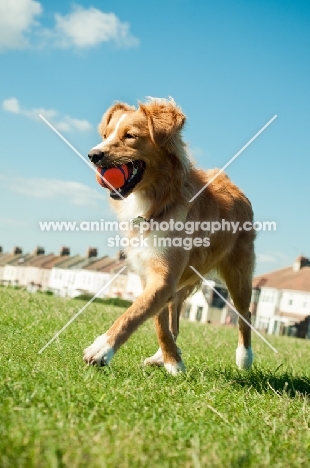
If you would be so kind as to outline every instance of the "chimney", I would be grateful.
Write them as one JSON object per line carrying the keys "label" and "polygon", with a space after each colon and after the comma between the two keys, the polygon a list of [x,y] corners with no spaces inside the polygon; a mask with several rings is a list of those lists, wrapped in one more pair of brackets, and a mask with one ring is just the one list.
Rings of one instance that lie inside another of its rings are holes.
{"label": "chimney", "polygon": [[303,256],[298,256],[293,265],[293,271],[297,272],[298,271],[302,269],[304,267],[310,266],[310,259]]}
{"label": "chimney", "polygon": [[95,257],[97,257],[97,248],[90,247],[87,249],[86,256],[86,257],[90,258]]}
{"label": "chimney", "polygon": [[15,255],[20,254],[22,254],[22,248],[15,246],[13,249],[12,253]]}
{"label": "chimney", "polygon": [[70,254],[70,248],[68,247],[63,247],[65,246],[61,247],[59,254],[61,256],[69,256]]}
{"label": "chimney", "polygon": [[34,249],[33,254],[34,255],[41,255],[45,254],[45,249],[42,247],[38,246]]}
{"label": "chimney", "polygon": [[118,260],[124,260],[126,259],[126,255],[124,251],[119,251],[118,256]]}

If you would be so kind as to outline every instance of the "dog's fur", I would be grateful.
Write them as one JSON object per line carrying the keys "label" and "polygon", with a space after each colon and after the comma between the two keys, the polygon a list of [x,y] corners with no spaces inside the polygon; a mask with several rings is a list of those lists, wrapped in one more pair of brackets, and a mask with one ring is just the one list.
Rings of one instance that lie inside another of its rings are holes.
{"label": "dog's fur", "polygon": [[[218,221],[239,222],[241,227],[244,222],[253,222],[253,213],[250,203],[241,190],[236,187],[224,173],[220,173],[193,202],[188,201],[220,170],[202,171],[194,166],[181,135],[186,117],[173,100],[151,99],[145,103],[140,103],[138,109],[122,103],[115,104],[105,113],[99,127],[103,142],[91,151],[89,157],[98,166],[108,167],[125,164],[134,161],[144,161],[145,170],[142,178],[127,197],[127,204],[123,199],[111,201],[120,221],[129,221],[138,217],[160,221]],[[126,254],[131,266],[141,277],[144,289],[141,295],[104,335],[99,336],[92,345],[84,351],[84,360],[90,364],[107,365],[114,354],[139,326],[150,317],[154,318],[160,348],[152,357],[145,360],[145,364],[162,365],[172,374],[186,370],[175,342],[179,332],[179,319],[183,301],[201,281],[190,265],[203,275],[215,269],[225,281],[237,311],[250,322],[249,306],[251,298],[255,231],[238,230],[235,234],[228,230],[207,234],[210,239],[210,247],[194,247],[187,251],[180,247],[159,248],[152,245],[148,247],[128,248]],[[237,365],[241,368],[250,368],[253,358],[251,347],[251,328],[239,318],[239,337],[236,355]],[[167,232],[155,234],[173,237],[187,236],[183,232]],[[206,232],[197,230],[191,237],[206,238]],[[155,232],[149,231],[143,235],[152,240]],[[129,231],[128,236],[138,236],[135,232]]]}

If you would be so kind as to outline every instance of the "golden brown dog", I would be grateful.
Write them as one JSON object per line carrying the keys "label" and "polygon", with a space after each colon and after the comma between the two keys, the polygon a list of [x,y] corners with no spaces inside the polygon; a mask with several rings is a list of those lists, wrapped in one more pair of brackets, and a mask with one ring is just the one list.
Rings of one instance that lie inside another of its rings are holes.
{"label": "golden brown dog", "polygon": [[[120,221],[132,222],[136,227],[125,233],[131,243],[126,252],[129,263],[142,279],[144,291],[125,313],[119,317],[108,331],[99,337],[84,352],[84,360],[90,364],[107,365],[118,349],[144,321],[154,317],[159,347],[154,356],[145,360],[145,364],[164,365],[168,372],[175,374],[185,370],[176,341],[179,331],[179,318],[183,301],[201,279],[189,266],[193,266],[202,276],[215,269],[226,283],[235,307],[245,319],[250,320],[249,308],[251,296],[254,261],[254,243],[255,233],[252,226],[253,214],[250,202],[226,175],[217,169],[206,171],[195,168],[180,134],[186,117],[173,100],[151,99],[144,104],[140,103],[138,109],[123,103],[117,103],[107,110],[98,128],[103,141],[89,152],[89,158],[97,166],[109,168],[126,164],[130,170],[131,177],[119,190],[110,192],[112,203]],[[251,328],[239,318],[239,337],[236,355],[237,365],[241,368],[250,368],[253,358],[251,347]],[[206,229],[206,222],[222,224],[222,220],[242,226],[234,232],[229,228],[214,231]],[[180,230],[187,222],[196,229],[188,235],[189,230]],[[205,185],[206,187],[194,200],[190,201]],[[148,228],[152,220],[157,229]],[[142,224],[144,229],[139,233]]]}

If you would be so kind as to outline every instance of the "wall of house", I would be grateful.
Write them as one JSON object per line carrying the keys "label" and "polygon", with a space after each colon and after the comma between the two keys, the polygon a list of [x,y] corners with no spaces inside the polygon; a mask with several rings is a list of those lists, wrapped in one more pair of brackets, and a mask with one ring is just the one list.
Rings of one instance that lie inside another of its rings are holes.
{"label": "wall of house", "polygon": [[[310,293],[295,291],[277,290],[273,288],[262,288],[257,308],[256,320],[254,325],[258,330],[263,331],[269,334],[277,334],[281,333],[281,327],[292,324],[295,320],[299,322],[299,316],[305,316],[310,315]],[[280,312],[283,312],[291,315],[283,317]]]}
{"label": "wall of house", "polygon": [[283,291],[280,303],[280,310],[283,312],[301,315],[310,315],[310,293],[295,291]]}
{"label": "wall of house", "polygon": [[211,323],[222,324],[226,323],[226,319],[228,311],[228,307],[221,308],[213,307],[209,306],[205,296],[202,291],[203,290],[199,290],[186,300],[184,309],[183,316],[191,321],[198,321],[202,323]]}
{"label": "wall of house", "polygon": [[[104,272],[100,272],[89,270],[85,270],[81,269],[76,274],[74,283],[72,287],[73,291],[72,294],[75,296],[81,294],[85,292],[92,294],[96,294],[107,284],[111,277],[110,273]],[[97,296],[102,298],[109,296],[110,288],[110,284]]]}
{"label": "wall of house", "polygon": [[281,292],[274,288],[270,288],[262,287],[261,292],[257,306],[255,322],[254,325],[258,330],[268,332],[271,322],[271,318],[274,316],[278,309],[281,296]]}
{"label": "wall of house", "polygon": [[140,277],[136,274],[132,272],[128,272],[127,279],[126,289],[124,298],[128,300],[134,301],[137,297],[141,295],[143,291],[143,289]]}
{"label": "wall of house", "polygon": [[12,265],[5,265],[3,271],[3,283],[6,284],[11,284],[16,285],[17,283],[17,273],[18,271],[16,266]]}

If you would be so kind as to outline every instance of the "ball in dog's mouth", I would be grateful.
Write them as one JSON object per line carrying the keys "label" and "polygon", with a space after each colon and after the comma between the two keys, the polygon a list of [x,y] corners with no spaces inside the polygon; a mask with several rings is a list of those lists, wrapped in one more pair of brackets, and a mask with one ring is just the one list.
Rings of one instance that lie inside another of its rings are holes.
{"label": "ball in dog's mouth", "polygon": [[[110,190],[110,197],[117,200],[128,196],[136,186],[142,179],[144,173],[145,167],[145,163],[139,160],[135,160],[126,164],[105,168],[107,167],[97,167],[96,178],[98,183],[102,186]],[[113,186],[115,190],[112,190],[111,186],[106,184],[102,177],[103,177]]]}

